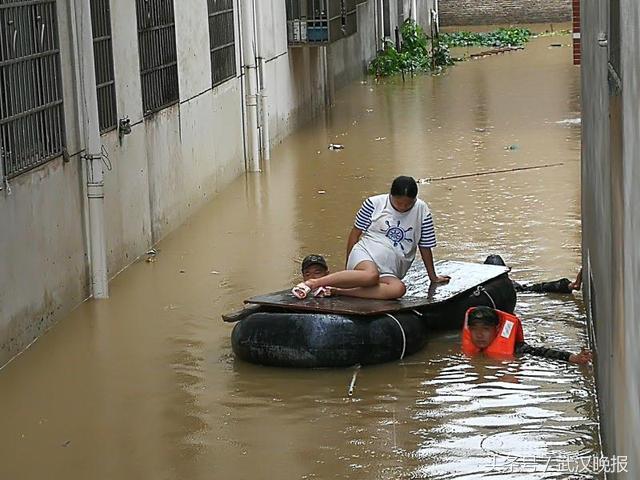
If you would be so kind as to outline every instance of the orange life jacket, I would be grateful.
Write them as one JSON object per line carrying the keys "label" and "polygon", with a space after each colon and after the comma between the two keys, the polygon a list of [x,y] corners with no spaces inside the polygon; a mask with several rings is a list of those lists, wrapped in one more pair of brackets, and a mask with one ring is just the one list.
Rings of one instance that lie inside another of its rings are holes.
{"label": "orange life jacket", "polygon": [[495,356],[512,356],[514,353],[515,345],[524,341],[523,329],[519,318],[514,315],[496,309],[500,322],[498,326],[498,334],[488,347],[482,350],[473,344],[470,331],[468,325],[468,316],[474,310],[474,306],[466,311],[462,335],[462,349],[465,354],[472,355],[482,352],[488,355]]}

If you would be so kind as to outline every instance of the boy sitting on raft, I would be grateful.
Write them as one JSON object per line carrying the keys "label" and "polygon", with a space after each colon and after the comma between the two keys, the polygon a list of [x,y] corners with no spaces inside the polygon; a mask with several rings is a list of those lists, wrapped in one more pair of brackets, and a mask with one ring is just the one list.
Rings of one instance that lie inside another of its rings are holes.
{"label": "boy sitting on raft", "polygon": [[546,358],[566,361],[577,364],[589,364],[592,360],[592,352],[583,349],[579,354],[573,354],[569,352],[542,347],[533,347],[525,342],[521,323],[517,316],[487,307],[482,306],[468,309],[462,335],[462,349],[465,354],[472,355],[482,352],[490,356],[508,356],[529,354]]}

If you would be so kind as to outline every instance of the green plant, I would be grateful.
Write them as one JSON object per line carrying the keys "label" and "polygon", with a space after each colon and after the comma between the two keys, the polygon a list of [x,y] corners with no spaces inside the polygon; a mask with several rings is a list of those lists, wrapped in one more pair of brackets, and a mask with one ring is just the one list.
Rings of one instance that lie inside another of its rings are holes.
{"label": "green plant", "polygon": [[392,42],[387,41],[384,48],[370,64],[369,68],[369,72],[377,76],[390,76],[401,72],[405,70],[405,61],[404,57],[395,47]]}
{"label": "green plant", "polygon": [[440,34],[440,42],[450,47],[481,46],[499,47],[516,46],[521,46],[528,42],[532,35],[531,31],[525,28],[515,27],[511,28],[503,28],[490,32],[472,32],[464,31]]}
{"label": "green plant", "polygon": [[449,46],[443,43],[438,40],[435,41],[433,48],[433,64],[437,67],[443,67],[453,65],[455,62],[451,56]]}
{"label": "green plant", "polygon": [[429,47],[429,39],[422,28],[415,22],[411,20],[406,20],[401,27],[402,45],[401,51],[397,50],[396,46],[390,41],[385,42],[384,48],[372,62],[369,67],[369,72],[378,76],[388,76],[406,72],[428,72],[434,67],[438,68],[453,64],[453,60],[450,55],[448,46],[434,40],[433,47],[433,59],[430,54]]}

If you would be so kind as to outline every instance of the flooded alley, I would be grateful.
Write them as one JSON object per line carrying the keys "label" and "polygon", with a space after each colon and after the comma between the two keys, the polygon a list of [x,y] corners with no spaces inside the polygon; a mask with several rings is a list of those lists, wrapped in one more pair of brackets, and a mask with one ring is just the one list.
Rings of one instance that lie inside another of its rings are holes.
{"label": "flooded alley", "polygon": [[[504,362],[462,356],[458,331],[434,333],[423,351],[397,362],[361,368],[351,398],[347,393],[354,369],[297,370],[260,367],[235,359],[229,342],[233,325],[222,323],[221,314],[239,308],[247,297],[293,286],[298,282],[300,260],[309,253],[325,254],[332,270],[343,268],[347,236],[361,202],[369,195],[386,192],[393,177],[406,174],[421,180],[419,195],[433,211],[438,241],[434,259],[482,262],[490,254],[500,254],[513,269],[510,277],[521,282],[574,278],[580,267],[580,71],[571,64],[570,35],[535,38],[522,50],[456,64],[440,75],[376,81],[370,77],[338,90],[334,107],[277,144],[263,172],[240,177],[156,246],[157,255],[136,262],[110,282],[110,300],[86,302],[0,371],[0,479],[263,479],[515,478],[514,470],[531,479],[602,478],[588,471],[569,477],[560,462],[601,453],[593,369],[529,356]],[[560,295],[518,294],[517,309],[529,343],[576,352],[588,343],[582,294]],[[422,263],[417,261],[409,275],[409,294],[425,288]],[[438,180],[447,177],[533,166],[542,168]],[[345,145],[343,150],[328,149],[330,143]]]}

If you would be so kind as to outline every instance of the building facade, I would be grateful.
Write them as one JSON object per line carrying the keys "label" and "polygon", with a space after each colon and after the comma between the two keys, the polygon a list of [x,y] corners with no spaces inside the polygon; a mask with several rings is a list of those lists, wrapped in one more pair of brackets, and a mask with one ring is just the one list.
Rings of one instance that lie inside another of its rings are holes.
{"label": "building facade", "polygon": [[604,2],[583,1],[581,5],[582,125],[582,209],[584,288],[596,357],[598,394],[604,455],[609,458],[624,457],[625,469],[618,468],[606,478],[636,479],[640,477],[640,440],[637,434],[640,429],[640,376],[638,372],[640,332],[640,221],[640,61],[640,4],[632,0],[611,0]]}
{"label": "building facade", "polygon": [[[144,253],[239,175],[259,170],[269,156],[269,146],[293,131],[299,124],[328,106],[335,90],[361,76],[381,44],[385,25],[392,30],[413,11],[429,22],[435,1],[357,0],[181,0],[179,4],[173,0],[0,0],[0,309],[0,366],[17,354],[55,322],[88,297],[108,295],[108,284],[97,279],[110,279]],[[287,32],[294,19],[289,16],[287,2],[324,12],[337,11],[341,27],[331,42],[293,46]]]}

